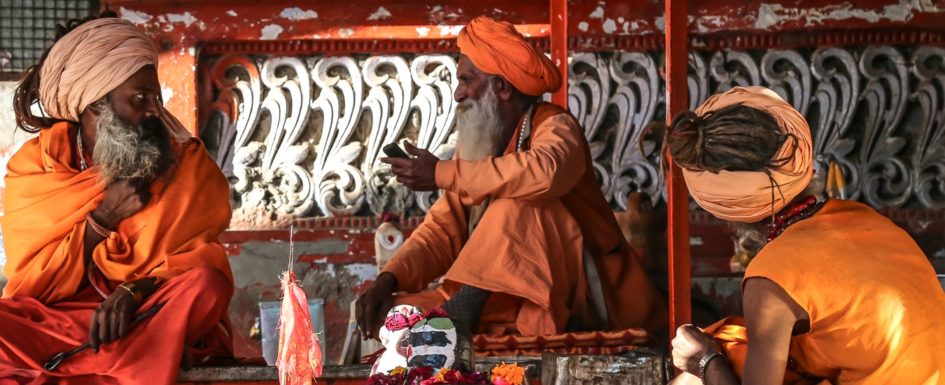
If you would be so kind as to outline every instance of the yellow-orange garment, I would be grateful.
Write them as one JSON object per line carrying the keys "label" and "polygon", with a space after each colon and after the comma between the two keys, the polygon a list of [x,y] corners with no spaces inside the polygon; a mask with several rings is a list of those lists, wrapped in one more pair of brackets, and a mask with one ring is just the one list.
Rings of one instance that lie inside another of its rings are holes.
{"label": "yellow-orange garment", "polygon": [[[444,290],[416,296],[401,296],[399,302],[427,307],[439,305],[462,283],[497,293],[485,305],[479,331],[490,333],[517,332],[527,336],[562,332],[570,316],[585,317],[589,307],[582,257],[582,244],[589,250],[599,271],[611,329],[642,327],[652,331],[665,327],[665,305],[627,245],[594,176],[588,146],[576,120],[557,106],[541,103],[533,115],[533,129],[524,151],[516,152],[518,133],[513,137],[503,156],[474,161],[454,160],[439,162],[436,171],[436,183],[444,192],[420,225],[383,270],[397,276],[399,290],[411,293],[422,292],[433,279],[445,275]],[[478,204],[490,197],[490,205],[472,235],[467,235],[468,208]]]}
{"label": "yellow-orange garment", "polygon": [[[38,137],[27,142],[9,161],[4,198],[5,213],[1,221],[6,259],[4,274],[9,280],[4,290],[4,297],[29,296],[48,304],[72,296],[79,288],[86,271],[83,259],[83,242],[87,215],[103,201],[104,190],[95,167],[80,172],[73,166],[75,128],[64,122],[41,131]],[[121,222],[116,231],[94,249],[92,260],[107,280],[122,282],[150,276],[170,278],[192,268],[204,266],[216,268],[233,281],[225,251],[216,238],[228,227],[231,212],[228,201],[228,182],[197,139],[174,145],[178,158],[171,183],[156,182],[152,187],[153,197],[144,209]]]}
{"label": "yellow-orange garment", "polygon": [[457,39],[457,45],[463,55],[467,56],[479,70],[489,74],[501,76],[514,85],[516,89],[528,95],[539,96],[545,93],[557,91],[561,86],[561,76],[553,62],[525,40],[523,36],[517,32],[511,23],[494,20],[486,16],[479,16],[464,27]]}
{"label": "yellow-orange garment", "polygon": [[696,109],[696,114],[701,116],[735,104],[741,104],[767,112],[790,137],[785,140],[774,159],[788,159],[783,165],[766,171],[726,171],[714,172],[683,169],[683,174],[692,197],[703,208],[718,218],[728,221],[751,223],[770,217],[789,203],[808,186],[813,175],[812,134],[803,115],[769,89],[757,86],[747,87],[735,87],[728,91],[712,96]]}
{"label": "yellow-orange garment", "polygon": [[[859,203],[831,199],[815,216],[793,225],[764,248],[749,265],[745,279],[767,278],[779,286],[810,315],[810,332],[792,337],[789,354],[792,362],[785,384],[812,383],[824,379],[834,384],[945,384],[945,329],[940,325],[945,316],[945,294],[928,259],[907,233],[869,207]],[[728,319],[706,330],[714,333],[739,375],[744,365],[746,343],[745,330],[740,321]]]}

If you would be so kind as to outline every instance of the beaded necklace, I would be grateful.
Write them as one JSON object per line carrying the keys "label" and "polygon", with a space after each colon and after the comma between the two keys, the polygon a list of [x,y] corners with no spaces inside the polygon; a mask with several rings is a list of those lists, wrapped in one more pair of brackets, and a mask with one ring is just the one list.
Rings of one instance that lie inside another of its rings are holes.
{"label": "beaded necklace", "polygon": [[521,128],[516,146],[516,151],[518,152],[522,151],[525,141],[529,138],[531,131],[531,117],[535,107],[534,103],[528,109],[525,114]]}
{"label": "beaded necklace", "polygon": [[85,171],[88,167],[85,157],[82,138],[81,129],[78,129],[76,139],[77,146],[77,150],[76,155],[77,153],[79,159],[80,171]]}
{"label": "beaded necklace", "polygon": [[767,237],[766,243],[770,242],[776,238],[790,226],[800,221],[810,217],[822,208],[827,199],[826,197],[811,196],[803,201],[790,206],[781,211],[775,218],[774,222],[769,227],[769,231]]}

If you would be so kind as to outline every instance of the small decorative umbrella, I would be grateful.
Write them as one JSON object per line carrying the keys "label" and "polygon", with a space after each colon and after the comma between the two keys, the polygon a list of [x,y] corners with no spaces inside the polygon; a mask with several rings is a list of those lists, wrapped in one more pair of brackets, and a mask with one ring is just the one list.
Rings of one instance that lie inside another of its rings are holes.
{"label": "small decorative umbrella", "polygon": [[290,259],[288,269],[281,277],[282,299],[280,314],[281,328],[279,340],[278,358],[276,364],[278,368],[280,385],[309,385],[314,383],[316,378],[322,375],[323,358],[317,336],[313,329],[306,295],[297,282],[292,267],[294,256],[293,230],[290,226]]}

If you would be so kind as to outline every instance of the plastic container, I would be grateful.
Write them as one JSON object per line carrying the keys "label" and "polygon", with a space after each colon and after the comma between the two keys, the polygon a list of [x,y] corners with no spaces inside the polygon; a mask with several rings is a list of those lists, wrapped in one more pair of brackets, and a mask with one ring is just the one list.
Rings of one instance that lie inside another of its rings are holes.
{"label": "plastic container", "polygon": [[[260,313],[260,324],[262,339],[261,341],[263,356],[266,362],[270,366],[274,366],[277,359],[278,352],[279,336],[277,332],[279,325],[279,314],[281,305],[281,301],[263,301],[259,303]],[[324,317],[324,300],[319,298],[308,299],[309,310],[312,322],[313,329],[317,334],[321,350],[324,356],[326,353],[326,342]]]}

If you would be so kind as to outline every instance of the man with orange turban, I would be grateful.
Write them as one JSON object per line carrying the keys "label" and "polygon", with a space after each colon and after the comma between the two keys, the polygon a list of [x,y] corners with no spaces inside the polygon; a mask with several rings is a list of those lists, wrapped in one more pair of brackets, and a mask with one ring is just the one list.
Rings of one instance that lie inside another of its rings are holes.
{"label": "man with orange turban", "polygon": [[[510,24],[479,16],[468,24],[459,34],[458,86],[456,90],[458,139],[455,159],[446,161],[408,144],[409,158],[386,158],[398,180],[415,191],[444,190],[426,217],[358,302],[358,321],[366,336],[374,336],[393,301],[429,308],[443,306],[462,332],[544,335],[573,330],[644,328],[657,332],[665,323],[665,304],[648,280],[639,261],[625,241],[594,174],[588,144],[576,119],[560,107],[540,101],[541,95],[561,88],[561,77],[553,63],[524,39]],[[442,287],[433,291],[423,291],[440,276],[446,278]],[[597,276],[595,284],[588,284],[587,276]]]}
{"label": "man with orange turban", "polygon": [[[233,288],[230,267],[218,236],[229,224],[228,183],[198,140],[191,137],[162,106],[157,71],[157,52],[151,39],[133,25],[112,16],[86,21],[58,38],[42,60],[28,70],[14,97],[18,126],[39,135],[28,142],[9,160],[2,223],[3,240],[7,258],[4,273],[8,279],[0,304],[0,377],[30,384],[63,383],[174,384],[184,354],[226,354],[229,350],[228,328],[222,323]],[[62,360],[58,366],[43,365],[59,352],[67,352],[89,341],[92,347]],[[42,117],[29,112],[33,103],[39,103],[45,113]]]}
{"label": "man with orange turban", "polygon": [[680,165],[691,195],[700,206],[713,215],[760,239],[763,246],[748,266],[743,283],[744,318],[729,318],[702,330],[690,325],[681,327],[672,343],[674,365],[685,372],[675,384],[945,384],[945,329],[939,325],[945,317],[945,294],[928,259],[906,232],[865,204],[826,198],[823,179],[814,176],[811,132],[803,116],[775,93],[762,87],[738,87],[710,98],[694,112],[686,112],[676,117],[666,135],[666,145],[675,162]]}

